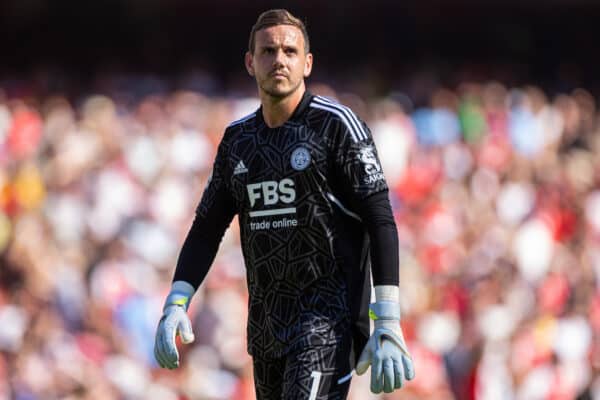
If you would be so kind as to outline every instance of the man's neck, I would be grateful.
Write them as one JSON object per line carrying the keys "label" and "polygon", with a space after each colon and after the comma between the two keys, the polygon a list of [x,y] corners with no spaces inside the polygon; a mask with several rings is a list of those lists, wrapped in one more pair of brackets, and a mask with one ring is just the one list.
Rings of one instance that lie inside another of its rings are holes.
{"label": "man's neck", "polygon": [[263,93],[261,97],[263,119],[268,127],[273,128],[281,126],[290,118],[301,101],[305,91],[305,87],[303,83],[298,89],[288,96],[282,99],[278,99]]}

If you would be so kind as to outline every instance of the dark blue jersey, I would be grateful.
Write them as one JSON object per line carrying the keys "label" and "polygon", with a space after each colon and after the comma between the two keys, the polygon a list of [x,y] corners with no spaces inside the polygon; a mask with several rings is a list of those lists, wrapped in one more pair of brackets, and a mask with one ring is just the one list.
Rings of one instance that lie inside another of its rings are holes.
{"label": "dark blue jersey", "polygon": [[369,247],[367,231],[359,215],[360,204],[366,197],[388,190],[369,129],[350,109],[325,98],[306,93],[291,118],[282,127],[270,128],[264,122],[261,110],[229,125],[219,146],[212,174],[197,210],[197,220],[227,226],[236,213],[239,217],[242,248],[246,267],[249,293],[248,348],[250,354],[264,358],[279,357],[291,351],[309,346],[332,345],[350,332],[360,349],[368,337],[367,309],[370,296]]}

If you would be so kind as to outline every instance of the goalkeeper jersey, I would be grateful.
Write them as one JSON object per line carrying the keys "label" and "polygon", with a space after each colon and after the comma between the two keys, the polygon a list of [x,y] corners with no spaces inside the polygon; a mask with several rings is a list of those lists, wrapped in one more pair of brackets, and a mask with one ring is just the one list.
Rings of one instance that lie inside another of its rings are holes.
{"label": "goalkeeper jersey", "polygon": [[352,335],[355,351],[359,353],[369,336],[368,305],[370,298],[370,276],[368,236],[357,212],[362,200],[373,194],[388,190],[369,129],[350,109],[331,100],[306,92],[291,118],[280,127],[270,128],[264,122],[261,109],[231,124],[226,130],[218,149],[211,177],[197,209],[197,219],[229,224],[235,214],[239,216],[242,250],[245,262],[249,295],[247,335],[249,354],[263,358],[278,358],[289,352],[310,346],[335,345],[343,336]]}

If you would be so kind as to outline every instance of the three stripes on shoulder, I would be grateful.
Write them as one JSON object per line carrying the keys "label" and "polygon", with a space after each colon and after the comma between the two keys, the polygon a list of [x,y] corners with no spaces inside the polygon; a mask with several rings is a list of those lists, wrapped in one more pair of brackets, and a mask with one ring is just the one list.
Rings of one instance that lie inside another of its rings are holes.
{"label": "three stripes on shoulder", "polygon": [[368,139],[368,135],[363,126],[354,113],[347,107],[321,96],[314,96],[310,104],[310,107],[325,110],[337,115],[346,126],[350,133],[353,140],[357,142]]}

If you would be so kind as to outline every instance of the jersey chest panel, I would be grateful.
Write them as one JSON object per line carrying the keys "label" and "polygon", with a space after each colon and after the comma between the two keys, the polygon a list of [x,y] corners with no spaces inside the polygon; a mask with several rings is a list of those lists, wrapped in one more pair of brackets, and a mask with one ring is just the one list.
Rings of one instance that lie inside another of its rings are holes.
{"label": "jersey chest panel", "polygon": [[231,146],[229,164],[231,173],[230,184],[238,209],[242,229],[247,229],[251,232],[263,230],[284,229],[291,229],[309,224],[313,216],[322,212],[320,209],[326,204],[323,192],[328,186],[327,180],[328,156],[325,142],[316,132],[306,125],[287,123],[279,129],[259,129],[253,132],[243,132]]}

